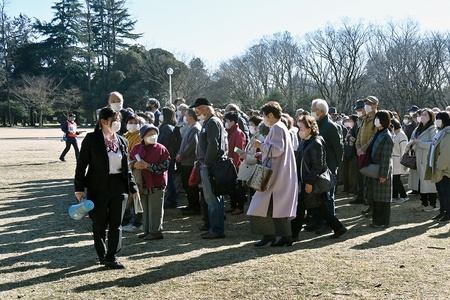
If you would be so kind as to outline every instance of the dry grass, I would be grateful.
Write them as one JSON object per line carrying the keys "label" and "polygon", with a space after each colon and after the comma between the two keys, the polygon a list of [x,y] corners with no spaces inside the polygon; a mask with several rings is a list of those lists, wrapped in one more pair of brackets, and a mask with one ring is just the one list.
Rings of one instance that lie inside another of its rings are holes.
{"label": "dry grass", "polygon": [[67,213],[68,206],[74,203],[72,179],[75,165],[73,150],[67,156],[68,163],[59,162],[58,157],[64,146],[59,140],[62,132],[57,129],[42,129],[0,128],[0,299],[253,299],[449,299],[449,260],[448,241],[450,225],[436,223],[429,219],[436,213],[413,212],[412,207],[420,203],[415,195],[410,202],[392,205],[392,227],[383,231],[375,231],[368,226],[371,221],[359,215],[362,205],[348,205],[348,198],[338,194],[338,216],[350,231],[339,240],[334,241],[325,236],[318,237],[313,233],[301,232],[301,240],[292,247],[255,249],[252,244],[258,237],[250,234],[247,219],[244,215],[227,217],[226,226],[227,239],[207,241],[200,239],[197,227],[201,222],[200,217],[182,217],[178,210],[165,211],[165,240],[142,242],[135,235],[125,233],[124,246],[119,258],[128,267],[124,270],[108,270],[96,264],[96,257],[91,236],[86,227],[89,223],[87,218],[80,221],[71,220]]}

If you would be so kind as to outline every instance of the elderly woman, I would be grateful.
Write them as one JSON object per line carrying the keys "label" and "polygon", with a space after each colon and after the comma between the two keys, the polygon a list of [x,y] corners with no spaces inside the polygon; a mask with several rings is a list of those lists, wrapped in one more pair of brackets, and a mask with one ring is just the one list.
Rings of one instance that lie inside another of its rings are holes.
{"label": "elderly woman", "polygon": [[[269,164],[273,171],[268,190],[263,192],[258,191],[254,194],[247,213],[251,218],[252,229],[263,236],[261,240],[254,245],[257,246],[263,246],[270,242],[272,246],[291,246],[292,242],[290,220],[296,217],[297,197],[297,190],[298,188],[296,166],[293,146],[289,131],[285,125],[280,121],[282,113],[282,109],[278,102],[271,101],[267,103],[261,108],[263,115],[263,123],[271,129],[263,142],[254,140],[254,147],[261,149],[263,162],[267,156],[271,157]],[[276,236],[282,236],[276,243],[275,241]]]}
{"label": "elderly woman", "polygon": [[421,204],[413,209],[417,211],[432,211],[436,210],[436,203],[437,193],[435,184],[428,180],[424,180],[425,171],[427,164],[428,153],[432,143],[432,141],[436,133],[436,128],[434,124],[435,117],[433,112],[430,109],[426,108],[421,111],[421,115],[417,117],[419,125],[413,132],[411,136],[411,139],[406,148],[408,151],[411,147],[415,152],[417,169],[409,169],[408,187],[413,190],[421,192],[420,193]]}
{"label": "elderly woman", "polygon": [[440,211],[438,215],[432,218],[441,222],[450,222],[450,151],[447,150],[450,146],[450,114],[446,111],[441,111],[436,116],[435,124],[439,131],[433,139],[428,157],[425,178],[430,180],[435,183],[440,203]]}
{"label": "elderly woman", "polygon": [[321,136],[319,136],[319,131],[317,123],[314,117],[310,116],[305,116],[299,120],[299,135],[302,141],[297,152],[297,166],[299,170],[299,178],[301,186],[297,211],[297,217],[291,221],[292,231],[292,236],[294,240],[298,240],[298,235],[302,227],[305,212],[305,208],[314,210],[314,213],[319,216],[333,229],[334,233],[330,238],[338,238],[348,230],[342,224],[326,206],[327,196],[327,191],[320,194],[313,192],[313,185],[320,174],[327,170],[325,147],[324,146],[325,142]]}
{"label": "elderly woman", "polygon": [[397,119],[393,118],[391,121],[394,129],[394,140],[393,138],[394,145],[392,157],[393,161],[393,199],[398,203],[402,203],[408,201],[409,199],[407,196],[405,189],[401,180],[401,175],[408,174],[409,169],[401,164],[400,162],[408,141],[406,135],[403,131],[400,123]]}
{"label": "elderly woman", "polygon": [[373,203],[372,224],[372,228],[386,228],[389,226],[390,218],[390,203],[392,199],[392,155],[394,144],[392,134],[389,129],[391,122],[391,117],[389,112],[385,110],[379,110],[374,117],[374,124],[377,130],[371,138],[368,150],[372,158],[372,164],[380,164],[380,173],[378,178],[368,178],[367,199]]}

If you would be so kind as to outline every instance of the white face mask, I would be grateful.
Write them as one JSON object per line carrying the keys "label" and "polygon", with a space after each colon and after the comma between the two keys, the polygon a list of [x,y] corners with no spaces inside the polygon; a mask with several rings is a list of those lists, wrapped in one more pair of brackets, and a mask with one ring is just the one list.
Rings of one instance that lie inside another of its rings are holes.
{"label": "white face mask", "polygon": [[441,129],[442,127],[442,120],[440,119],[436,119],[435,124],[437,128]]}
{"label": "white face mask", "polygon": [[376,127],[380,127],[381,123],[380,125],[380,121],[377,117],[374,121],[375,128]]}
{"label": "white face mask", "polygon": [[203,121],[204,121],[205,117],[204,115],[199,115],[198,118],[198,120]]}
{"label": "white face mask", "polygon": [[409,114],[412,118],[414,114],[414,112],[411,112]]}
{"label": "white face mask", "polygon": [[183,116],[183,122],[186,123],[187,123],[187,117],[185,116]]}
{"label": "white face mask", "polygon": [[422,118],[423,117],[419,116],[417,118],[417,122],[420,123]]}
{"label": "white face mask", "polygon": [[250,134],[255,135],[256,134],[256,130],[255,126],[249,126],[249,130]]}
{"label": "white face mask", "polygon": [[367,113],[373,112],[372,111],[372,106],[370,105],[365,104],[364,108],[366,112]]}
{"label": "white face mask", "polygon": [[316,112],[312,111],[311,114],[312,118],[313,117],[317,120],[319,120],[319,118]]}
{"label": "white face mask", "polygon": [[304,140],[305,139],[310,135],[310,130],[306,130],[304,131],[299,131],[299,137]]}
{"label": "white face mask", "polygon": [[405,124],[405,125],[409,123],[409,120],[407,119],[403,119],[403,124]]}
{"label": "white face mask", "polygon": [[424,125],[429,121],[429,117],[427,116],[422,116],[421,119],[420,123],[421,121]]}
{"label": "white face mask", "polygon": [[140,129],[140,125],[138,124],[127,124],[127,131],[131,133],[133,133]]}
{"label": "white face mask", "polygon": [[182,112],[177,110],[176,113],[177,117],[179,118],[182,114]]}
{"label": "white face mask", "polygon": [[118,102],[120,103],[112,103],[110,104],[110,108],[116,111],[120,111],[123,107],[122,103]]}
{"label": "white face mask", "polygon": [[163,115],[161,114],[159,117],[159,122],[162,123],[163,123],[164,119]]}
{"label": "white face mask", "polygon": [[342,120],[339,120],[335,122],[338,123],[336,124],[342,125]]}
{"label": "white face mask", "polygon": [[363,112],[359,111],[357,111],[357,115],[359,118],[363,117]]}
{"label": "white face mask", "polygon": [[349,122],[345,122],[344,125],[347,129],[348,128],[351,127]]}
{"label": "white face mask", "polygon": [[231,126],[229,122],[225,122],[225,127],[226,129],[230,129]]}
{"label": "white face mask", "polygon": [[155,144],[157,142],[158,136],[159,135],[151,135],[147,137],[146,136],[145,141],[149,144]]}
{"label": "white face mask", "polygon": [[121,127],[121,123],[118,121],[113,121],[111,125],[111,132],[115,133],[119,131]]}
{"label": "white face mask", "polygon": [[69,120],[70,122],[74,122],[75,118],[74,117],[70,117]]}

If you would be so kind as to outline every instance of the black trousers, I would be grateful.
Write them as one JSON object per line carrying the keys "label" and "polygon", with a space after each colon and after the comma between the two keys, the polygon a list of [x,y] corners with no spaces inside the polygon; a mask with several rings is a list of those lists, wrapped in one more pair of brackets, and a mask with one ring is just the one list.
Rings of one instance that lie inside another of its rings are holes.
{"label": "black trousers", "polygon": [[352,193],[357,193],[358,191],[358,183],[359,185],[358,178],[359,178],[361,174],[359,172],[358,165],[357,156],[352,156],[354,157],[346,158],[344,159],[341,164],[342,169],[343,181],[343,186],[344,184],[343,190]]}
{"label": "black trousers", "polygon": [[[93,223],[92,224],[94,240],[94,246],[100,259],[104,257],[108,261],[115,261],[115,254],[121,250],[122,240],[122,233],[121,224],[126,205],[127,194],[126,183],[121,173],[120,174],[109,175],[109,188],[107,193],[88,190],[87,197],[94,202],[94,209],[88,213]],[[107,244],[106,241],[106,231],[108,227],[108,231]]]}
{"label": "black trousers", "polygon": [[245,209],[244,208],[244,204],[246,200],[246,196],[245,191],[242,180],[238,180],[235,189],[229,192],[230,200],[230,206],[233,208],[237,208],[241,210]]}
{"label": "black trousers", "polygon": [[73,146],[75,153],[76,159],[78,159],[79,155],[79,150],[78,146],[77,139],[76,137],[67,137],[66,143],[66,147],[65,148],[60,156],[60,158],[64,158],[68,151],[69,151],[71,146]]}
{"label": "black trousers", "polygon": [[194,166],[181,166],[181,175],[182,185],[186,193],[189,207],[195,210],[196,211],[200,211],[200,204],[199,189],[198,185],[193,187],[188,185],[190,175],[192,171],[193,167]]}
{"label": "black trousers", "polygon": [[402,198],[406,198],[407,196],[405,189],[401,180],[401,175],[399,174],[397,175],[393,175],[393,190],[392,188],[393,193],[392,197],[395,198],[401,197]]}
{"label": "black trousers", "polygon": [[301,192],[298,196],[298,203],[297,207],[296,216],[295,218],[291,220],[291,227],[292,235],[293,237],[297,237],[301,230],[304,222],[305,222],[305,213],[306,207],[304,199],[304,197]]}
{"label": "black trousers", "polygon": [[372,218],[374,226],[375,225],[380,225],[389,226],[390,220],[391,203],[387,202],[381,202],[373,201],[372,207],[373,211]]}

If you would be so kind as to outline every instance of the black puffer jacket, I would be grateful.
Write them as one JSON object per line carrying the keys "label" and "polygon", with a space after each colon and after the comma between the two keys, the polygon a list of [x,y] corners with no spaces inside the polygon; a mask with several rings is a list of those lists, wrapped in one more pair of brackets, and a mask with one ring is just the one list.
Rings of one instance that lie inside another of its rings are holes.
{"label": "black puffer jacket", "polygon": [[299,151],[297,153],[297,165],[299,177],[299,181],[301,184],[303,190],[306,183],[313,185],[319,174],[323,173],[327,169],[326,159],[326,155],[324,145],[323,137],[316,135],[307,140],[303,140],[299,147]]}

